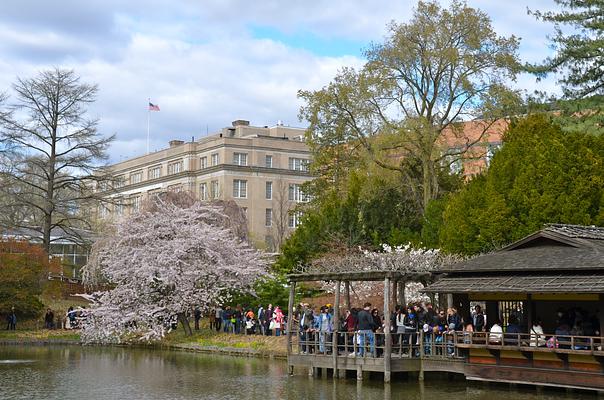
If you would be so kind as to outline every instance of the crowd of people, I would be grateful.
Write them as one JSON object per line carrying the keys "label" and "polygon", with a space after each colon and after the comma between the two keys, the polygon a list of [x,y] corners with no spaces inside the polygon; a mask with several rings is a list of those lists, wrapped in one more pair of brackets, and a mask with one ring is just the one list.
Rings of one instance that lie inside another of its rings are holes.
{"label": "crowd of people", "polygon": [[[209,314],[209,327],[219,332],[250,335],[255,334],[280,336],[284,331],[287,322],[287,318],[280,306],[274,306],[270,304],[265,309],[262,305],[255,309],[238,305],[234,307],[229,306],[219,307],[212,309]],[[195,325],[195,329],[199,331],[199,325],[202,315],[200,309],[195,309],[194,313]]]}
{"label": "crowd of people", "polygon": [[[519,337],[525,338],[528,346],[567,347],[566,336],[598,336],[600,326],[596,316],[578,308],[559,309],[556,319],[556,328],[554,332],[544,333],[541,319],[537,317],[529,329],[521,324],[524,319],[521,310],[508,310],[505,326],[500,320],[488,321],[481,305],[475,305],[470,315],[464,318],[456,307],[437,309],[430,303],[417,303],[404,306],[397,306],[389,316],[392,347],[409,356],[419,356],[420,352],[454,356],[454,340],[473,341],[498,345],[518,344]],[[299,336],[299,351],[305,353],[330,354],[333,350],[333,332],[337,329],[338,335],[336,339],[339,353],[347,353],[351,356],[381,355],[384,347],[384,333],[387,325],[383,313],[366,302],[363,307],[346,309],[336,317],[332,305],[327,304],[318,308],[302,303],[292,309],[292,328]],[[239,334],[281,335],[286,328],[288,317],[279,306],[269,305],[265,308],[261,306],[255,309],[239,306],[216,307],[209,315],[210,328],[220,332]],[[201,311],[195,310],[195,328],[199,329]],[[581,340],[575,340],[574,349],[581,349]]]}

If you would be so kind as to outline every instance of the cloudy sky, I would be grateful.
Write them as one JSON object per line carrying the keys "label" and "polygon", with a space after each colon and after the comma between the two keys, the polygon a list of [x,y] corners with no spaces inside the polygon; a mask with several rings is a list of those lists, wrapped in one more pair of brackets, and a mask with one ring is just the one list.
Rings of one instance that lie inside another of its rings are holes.
{"label": "cloudy sky", "polygon": [[[341,66],[357,66],[363,63],[361,49],[372,41],[380,41],[385,33],[385,26],[390,20],[408,21],[415,0],[315,0],[311,1],[273,0],[177,0],[165,1],[145,0],[58,0],[52,1],[21,0],[3,2],[0,14],[0,91],[8,91],[16,77],[31,77],[41,70],[54,66],[73,68],[85,81],[99,83],[99,99],[90,109],[91,114],[100,118],[100,132],[118,134],[111,151],[112,162],[142,154],[146,151],[147,97],[162,110],[151,114],[151,150],[163,148],[170,139],[190,140],[218,130],[236,119],[247,119],[256,125],[274,125],[278,119],[291,126],[305,126],[297,117],[300,104],[296,97],[298,89],[317,89],[328,83]],[[485,10],[491,17],[496,31],[503,35],[515,34],[521,38],[520,56],[526,61],[539,61],[550,53],[546,37],[553,29],[527,15],[527,8],[544,10],[554,8],[553,0],[468,0],[470,5]],[[521,76],[515,86],[530,91],[556,88],[552,79],[537,84],[533,77]]]}

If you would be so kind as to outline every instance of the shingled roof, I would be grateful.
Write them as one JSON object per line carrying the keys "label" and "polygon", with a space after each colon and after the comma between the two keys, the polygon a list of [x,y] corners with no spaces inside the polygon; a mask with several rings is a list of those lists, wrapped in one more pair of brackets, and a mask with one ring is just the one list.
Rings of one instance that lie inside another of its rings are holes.
{"label": "shingled roof", "polygon": [[604,227],[552,224],[539,231],[496,251],[444,267],[441,272],[471,273],[478,272],[517,272],[546,271],[550,272],[567,271],[604,271]]}
{"label": "shingled roof", "polygon": [[427,288],[425,292],[467,293],[604,293],[604,227],[551,224],[542,229],[497,251],[447,266],[440,270],[441,274],[438,280]]}
{"label": "shingled roof", "polygon": [[568,275],[564,274],[554,275],[524,275],[518,276],[514,275],[496,276],[470,276],[466,275],[453,277],[444,277],[428,287],[425,292],[468,293],[474,293],[478,292],[489,293],[604,293],[604,275],[596,274],[580,275],[576,274]]}

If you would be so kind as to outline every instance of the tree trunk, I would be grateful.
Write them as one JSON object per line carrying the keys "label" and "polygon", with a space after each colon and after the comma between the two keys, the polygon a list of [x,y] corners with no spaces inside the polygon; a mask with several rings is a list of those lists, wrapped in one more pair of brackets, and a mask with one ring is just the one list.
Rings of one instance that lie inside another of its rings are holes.
{"label": "tree trunk", "polygon": [[179,319],[183,327],[186,336],[192,336],[192,329],[191,329],[189,321],[187,317],[184,313],[179,313],[178,315],[178,319]]}

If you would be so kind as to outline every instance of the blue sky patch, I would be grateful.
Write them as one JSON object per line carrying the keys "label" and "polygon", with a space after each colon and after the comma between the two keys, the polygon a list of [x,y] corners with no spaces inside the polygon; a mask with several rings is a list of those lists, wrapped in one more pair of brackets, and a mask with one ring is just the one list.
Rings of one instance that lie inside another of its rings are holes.
{"label": "blue sky patch", "polygon": [[321,37],[311,32],[303,31],[297,31],[290,33],[285,33],[274,27],[257,25],[253,25],[249,28],[254,39],[269,39],[283,43],[289,47],[307,50],[319,56],[331,56],[336,57],[348,55],[361,57],[362,49],[366,47],[368,43],[366,42],[350,40],[339,38],[329,38]]}

